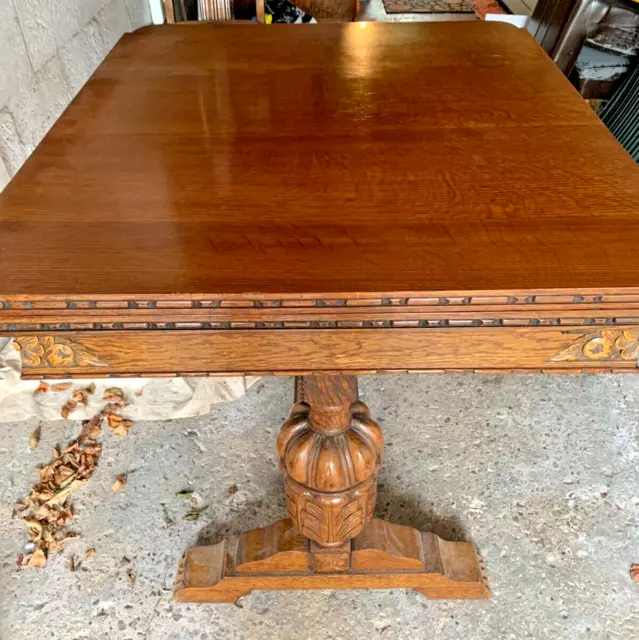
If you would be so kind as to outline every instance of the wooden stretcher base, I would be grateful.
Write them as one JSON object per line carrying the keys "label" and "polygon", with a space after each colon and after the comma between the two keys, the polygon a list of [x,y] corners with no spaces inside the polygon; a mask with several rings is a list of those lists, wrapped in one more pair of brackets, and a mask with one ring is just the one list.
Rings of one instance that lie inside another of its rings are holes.
{"label": "wooden stretcher base", "polygon": [[291,519],[283,519],[263,528],[250,530],[211,546],[192,547],[183,555],[176,579],[174,597],[177,602],[233,602],[255,590],[322,589],[371,589],[412,588],[431,599],[482,599],[490,596],[483,563],[472,543],[444,541],[434,534],[421,532],[409,527],[390,524],[374,518],[359,536],[335,549],[320,547],[299,533]]}

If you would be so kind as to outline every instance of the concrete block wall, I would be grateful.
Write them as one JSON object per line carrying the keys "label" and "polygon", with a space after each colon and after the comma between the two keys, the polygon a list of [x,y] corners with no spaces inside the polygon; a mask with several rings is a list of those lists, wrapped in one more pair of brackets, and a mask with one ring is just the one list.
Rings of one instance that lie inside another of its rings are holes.
{"label": "concrete block wall", "polygon": [[0,0],[0,192],[18,170],[85,82],[123,34],[151,23],[149,0]]}

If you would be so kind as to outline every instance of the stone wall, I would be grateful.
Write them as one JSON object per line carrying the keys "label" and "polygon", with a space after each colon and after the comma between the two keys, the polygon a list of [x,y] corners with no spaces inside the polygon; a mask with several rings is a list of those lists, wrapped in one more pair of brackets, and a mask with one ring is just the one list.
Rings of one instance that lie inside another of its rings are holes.
{"label": "stone wall", "polygon": [[0,191],[4,188],[99,64],[123,34],[138,28],[151,22],[149,0],[0,0]]}

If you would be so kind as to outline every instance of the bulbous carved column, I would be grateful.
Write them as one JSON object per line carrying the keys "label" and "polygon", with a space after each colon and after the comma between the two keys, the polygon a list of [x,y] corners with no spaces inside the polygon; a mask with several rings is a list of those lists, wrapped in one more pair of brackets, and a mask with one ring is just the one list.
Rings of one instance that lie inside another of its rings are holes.
{"label": "bulbous carved column", "polygon": [[379,425],[371,419],[367,407],[358,400],[356,377],[337,375],[315,375],[296,378],[296,403],[289,418],[284,424],[278,437],[278,452],[281,470],[285,478],[288,511],[302,534],[324,547],[337,547],[360,534],[373,515],[376,499],[378,476],[381,468],[382,434]]}

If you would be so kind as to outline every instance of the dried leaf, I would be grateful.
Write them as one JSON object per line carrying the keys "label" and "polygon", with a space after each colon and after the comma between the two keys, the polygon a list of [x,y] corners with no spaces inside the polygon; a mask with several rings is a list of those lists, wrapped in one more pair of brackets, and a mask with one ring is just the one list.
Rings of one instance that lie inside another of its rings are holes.
{"label": "dried leaf", "polygon": [[68,532],[62,537],[55,541],[60,546],[68,541],[76,539],[80,537],[79,533],[72,532]]}
{"label": "dried leaf", "polygon": [[37,448],[39,444],[41,436],[41,426],[39,425],[33,432],[29,439],[29,448],[33,449]]}
{"label": "dried leaf", "polygon": [[44,525],[38,520],[34,518],[25,518],[25,523],[27,526],[27,532],[29,539],[33,542],[39,542],[43,536],[44,532]]}
{"label": "dried leaf", "polygon": [[77,406],[77,402],[73,400],[69,400],[62,406],[61,410],[61,414],[64,419],[67,419],[71,412],[75,410]]}
{"label": "dried leaf", "polygon": [[107,417],[109,426],[114,434],[118,436],[126,436],[134,424],[132,420],[125,419],[118,415],[112,414]]}
{"label": "dried leaf", "polygon": [[630,575],[633,580],[637,582],[639,582],[639,563],[633,563],[630,568]]}
{"label": "dried leaf", "polygon": [[66,447],[61,451],[61,455],[64,455],[78,450],[80,445],[79,444],[78,440],[74,440],[76,441],[73,441]]}
{"label": "dried leaf", "polygon": [[97,552],[96,551],[95,549],[90,549],[86,552],[84,560],[85,559],[86,560],[91,558],[95,556]]}
{"label": "dried leaf", "polygon": [[45,489],[33,488],[30,496],[26,502],[32,502],[32,499],[41,502],[45,502],[52,498],[55,493],[52,489]]}
{"label": "dried leaf", "polygon": [[41,568],[45,566],[47,562],[46,555],[42,549],[38,548],[32,553],[24,557],[22,562],[22,566],[26,567],[30,567]]}
{"label": "dried leaf", "polygon": [[121,407],[125,406],[126,403],[124,397],[124,393],[122,389],[117,387],[112,387],[105,390],[103,394],[103,399],[109,403]]}
{"label": "dried leaf", "polygon": [[50,386],[50,390],[54,392],[61,392],[69,390],[72,386],[72,382],[66,382],[64,383],[57,383]]}
{"label": "dried leaf", "polygon": [[[72,482],[77,478],[77,480],[81,479],[76,477],[78,476],[78,472],[75,472],[70,475],[69,475],[65,478],[59,483],[58,488],[60,490],[64,489]],[[56,478],[56,476],[55,475],[54,478],[54,482]]]}
{"label": "dried leaf", "polygon": [[39,394],[47,392],[49,390],[49,386],[46,382],[42,381],[41,380],[38,387],[34,390],[34,394]]}
{"label": "dried leaf", "polygon": [[96,386],[94,383],[90,383],[84,390],[90,395],[94,394],[96,390]]}
{"label": "dried leaf", "polygon": [[76,565],[75,560],[75,556],[71,555],[68,559],[68,567],[71,572],[75,572],[80,566],[80,564]]}
{"label": "dried leaf", "polygon": [[119,491],[127,484],[128,478],[126,474],[119,474],[116,478],[115,482],[113,483],[111,488],[115,492]]}
{"label": "dried leaf", "polygon": [[80,441],[85,440],[90,438],[94,439],[100,436],[102,432],[101,426],[103,419],[102,415],[98,414],[89,420],[84,422],[83,426],[78,438]]}
{"label": "dried leaf", "polygon": [[238,492],[238,488],[236,484],[234,484],[229,487],[228,492],[229,495],[233,495]]}
{"label": "dried leaf", "polygon": [[83,390],[78,390],[74,391],[72,395],[72,399],[77,403],[82,404],[86,406],[88,399],[88,394],[86,390],[82,389]]}
{"label": "dried leaf", "polygon": [[200,515],[200,511],[190,511],[184,518],[185,520],[190,521],[196,521],[199,519]]}
{"label": "dried leaf", "polygon": [[67,498],[74,492],[82,487],[86,484],[86,480],[73,480],[70,484],[60,491],[55,494],[52,498],[42,505],[36,510],[35,517],[39,520],[45,519],[52,507],[63,505]]}
{"label": "dried leaf", "polygon": [[56,470],[53,477],[54,483],[59,486],[66,485],[71,477],[73,477],[76,475],[76,471],[72,467],[65,465],[60,465]]}
{"label": "dried leaf", "polygon": [[117,427],[122,423],[123,419],[120,415],[113,414],[109,414],[107,417],[107,421],[110,428],[112,428],[112,429]]}

